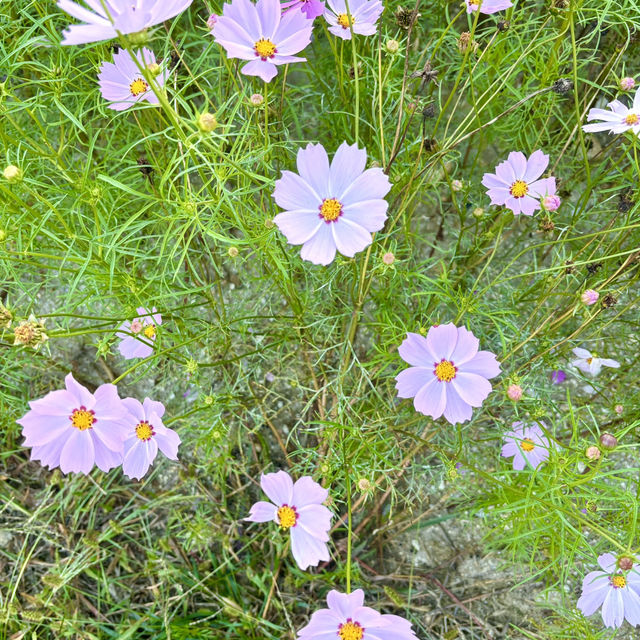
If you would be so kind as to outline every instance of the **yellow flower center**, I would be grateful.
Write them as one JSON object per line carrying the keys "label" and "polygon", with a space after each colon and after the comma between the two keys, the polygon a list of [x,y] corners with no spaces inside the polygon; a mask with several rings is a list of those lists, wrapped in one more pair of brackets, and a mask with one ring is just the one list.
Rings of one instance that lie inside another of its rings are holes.
{"label": "yellow flower center", "polygon": [[587,364],[591,365],[592,361],[593,361],[593,357],[590,357],[586,359]]}
{"label": "yellow flower center", "polygon": [[611,577],[611,583],[614,588],[624,588],[626,585],[626,579],[623,575],[617,574]]}
{"label": "yellow flower center", "polygon": [[154,338],[156,334],[156,330],[154,325],[148,325],[144,330],[144,334],[148,339],[152,339]]}
{"label": "yellow flower center", "polygon": [[624,120],[625,124],[630,125],[635,125],[639,123],[640,121],[640,117],[636,114],[631,113],[626,116]]}
{"label": "yellow flower center", "polygon": [[257,56],[259,56],[263,60],[273,57],[277,50],[275,44],[268,39],[262,38],[256,42],[254,46],[254,50]]}
{"label": "yellow flower center", "polygon": [[343,206],[341,202],[334,198],[324,199],[320,207],[320,216],[327,222],[333,222],[339,218],[343,211]]}
{"label": "yellow flower center", "polygon": [[535,446],[533,442],[530,438],[524,438],[521,443],[521,447],[523,451],[528,452],[532,451],[533,450]]}
{"label": "yellow flower center", "polygon": [[449,382],[456,377],[457,368],[454,366],[453,362],[443,359],[440,363],[436,364],[435,367],[434,372],[438,380],[442,381]]}
{"label": "yellow flower center", "polygon": [[133,96],[137,96],[142,94],[149,90],[149,86],[146,81],[141,78],[136,78],[130,85],[130,91]]}
{"label": "yellow flower center", "polygon": [[79,409],[75,409],[72,413],[70,417],[72,424],[72,426],[82,431],[92,428],[93,423],[96,422],[93,411],[86,410],[86,408],[82,407]]}
{"label": "yellow flower center", "polygon": [[280,507],[277,511],[277,516],[279,524],[282,529],[288,529],[296,525],[298,515],[294,507],[291,507],[285,504]]}
{"label": "yellow flower center", "polygon": [[347,622],[340,625],[338,632],[338,637],[342,640],[362,640],[364,634],[364,630],[362,626],[357,622],[350,621],[352,620],[347,618]]}
{"label": "yellow flower center", "polygon": [[527,183],[521,180],[516,180],[511,186],[510,191],[511,195],[516,198],[520,198],[526,196],[529,190],[529,187]]}
{"label": "yellow flower center", "polygon": [[135,429],[137,438],[143,441],[149,441],[155,433],[152,426],[146,421],[142,421],[137,425]]}
{"label": "yellow flower center", "polygon": [[347,14],[343,13],[338,15],[337,20],[338,24],[344,28],[344,29],[348,29],[350,25],[352,25],[355,21],[352,15]]}

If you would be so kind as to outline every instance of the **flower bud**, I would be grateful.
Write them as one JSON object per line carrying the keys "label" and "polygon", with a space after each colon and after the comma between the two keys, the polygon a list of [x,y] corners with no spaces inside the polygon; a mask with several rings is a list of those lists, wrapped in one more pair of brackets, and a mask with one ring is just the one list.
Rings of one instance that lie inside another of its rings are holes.
{"label": "flower bud", "polygon": [[261,106],[264,102],[264,98],[263,94],[255,93],[251,95],[250,100],[251,104],[256,107]]}
{"label": "flower bud", "polygon": [[218,15],[216,14],[211,14],[208,19],[207,22],[207,27],[211,30],[213,29],[218,20]]}
{"label": "flower bud", "polygon": [[36,349],[48,339],[48,335],[44,332],[45,327],[43,323],[38,321],[33,315],[30,315],[28,320],[20,322],[14,329],[14,345],[19,345],[28,346]]}
{"label": "flower bud", "polygon": [[512,401],[516,402],[521,399],[523,395],[523,391],[520,385],[515,384],[511,384],[507,390],[507,395]]}
{"label": "flower bud", "polygon": [[614,409],[617,414],[619,415],[623,413],[623,405],[619,404],[617,404]]}
{"label": "flower bud", "polygon": [[154,62],[155,63],[148,63],[146,67],[150,74],[154,77],[155,77],[160,74],[161,69],[160,65]]}
{"label": "flower bud", "polygon": [[593,445],[587,448],[585,452],[585,456],[590,460],[594,461],[599,459],[601,455],[601,451],[600,450],[597,446]]}
{"label": "flower bud", "polygon": [[543,198],[542,203],[543,208],[547,211],[556,211],[561,204],[561,199],[556,195],[548,195]]}
{"label": "flower bud", "polygon": [[0,329],[5,329],[10,327],[13,317],[12,313],[0,302]]}
{"label": "flower bud", "polygon": [[473,210],[472,214],[474,217],[479,219],[480,218],[484,215],[484,209],[481,207],[477,207]]}
{"label": "flower bud", "polygon": [[6,180],[10,183],[16,183],[22,180],[23,176],[22,170],[18,167],[14,165],[8,165],[3,171],[3,175]]}
{"label": "flower bud", "polygon": [[396,39],[391,39],[386,41],[385,47],[388,53],[393,54],[397,53],[399,49],[399,43]]}
{"label": "flower bud", "polygon": [[372,485],[370,481],[368,479],[364,478],[360,478],[357,484],[359,489],[364,492],[369,491],[372,489]]}
{"label": "flower bud", "polygon": [[599,440],[601,445],[606,449],[612,450],[618,445],[618,441],[616,437],[609,433],[605,433],[600,436]]}
{"label": "flower bud", "polygon": [[206,112],[199,115],[197,123],[200,130],[207,133],[212,132],[218,125],[216,117],[212,113]]}
{"label": "flower bud", "polygon": [[632,569],[634,564],[634,559],[628,556],[623,556],[618,559],[617,563],[619,568],[624,571],[628,571]]}
{"label": "flower bud", "polygon": [[239,252],[237,248],[238,247],[232,246],[228,248],[228,255],[232,258],[234,258],[238,256]]}
{"label": "flower bud", "polygon": [[456,179],[452,181],[451,186],[452,190],[456,192],[460,192],[463,188],[463,184],[461,180]]}
{"label": "flower bud", "polygon": [[391,252],[387,252],[382,256],[382,260],[384,264],[389,266],[393,264],[395,260],[395,255]]}
{"label": "flower bud", "polygon": [[635,88],[636,84],[635,79],[631,77],[625,77],[621,79],[619,84],[622,91],[630,91]]}
{"label": "flower bud", "polygon": [[584,291],[581,295],[581,302],[588,306],[595,304],[599,298],[599,293],[591,289],[589,289]]}

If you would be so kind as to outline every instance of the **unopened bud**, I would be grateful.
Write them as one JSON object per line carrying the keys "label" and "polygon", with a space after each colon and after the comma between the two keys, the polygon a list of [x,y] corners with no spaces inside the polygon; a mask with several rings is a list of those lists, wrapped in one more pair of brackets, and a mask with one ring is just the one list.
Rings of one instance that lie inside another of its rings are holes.
{"label": "unopened bud", "polygon": [[239,252],[237,248],[238,247],[233,246],[228,248],[228,255],[232,258],[234,258],[238,256]]}
{"label": "unopened bud", "polygon": [[264,98],[263,94],[255,93],[251,95],[250,100],[251,104],[256,107],[261,106],[264,102]]}
{"label": "unopened bud", "polygon": [[617,414],[619,415],[623,413],[623,405],[619,404],[617,404],[614,409]]}
{"label": "unopened bud", "polygon": [[618,444],[617,438],[613,435],[609,433],[605,433],[600,436],[599,440],[601,445],[606,449],[610,450],[615,448]]}
{"label": "unopened bud", "polygon": [[456,192],[460,192],[463,188],[463,184],[461,180],[456,179],[452,181],[451,185],[451,189]]}
{"label": "unopened bud", "polygon": [[21,169],[14,165],[8,165],[3,171],[3,175],[6,180],[10,183],[15,183],[21,181],[23,177],[23,173]]}
{"label": "unopened bud", "polygon": [[484,209],[481,207],[477,207],[473,209],[472,214],[475,218],[481,218],[484,214]]}
{"label": "unopened bud", "polygon": [[218,15],[216,14],[211,14],[208,19],[207,21],[207,25],[209,29],[213,29],[218,20]]}
{"label": "unopened bud", "polygon": [[581,300],[585,305],[589,306],[595,304],[599,298],[599,293],[591,289],[589,289],[584,291],[581,295]]}
{"label": "unopened bud", "polygon": [[515,402],[519,401],[523,395],[523,391],[520,385],[515,384],[511,384],[507,390],[507,394],[510,399]]}
{"label": "unopened bud", "polygon": [[399,49],[399,42],[394,39],[390,39],[392,40],[387,40],[385,47],[388,53],[393,54],[397,53]]}
{"label": "unopened bud", "polygon": [[618,559],[617,563],[619,568],[624,571],[628,571],[632,569],[634,564],[634,559],[628,556],[623,556]]}
{"label": "unopened bud", "polygon": [[360,478],[357,484],[359,489],[364,492],[369,491],[372,489],[372,485],[370,481],[368,479],[364,478]]}
{"label": "unopened bud", "polygon": [[561,199],[556,195],[548,195],[543,198],[542,204],[543,208],[547,211],[556,211],[560,207],[561,203]]}
{"label": "unopened bud", "polygon": [[199,129],[203,132],[212,132],[218,125],[216,117],[212,113],[206,112],[201,114],[198,118],[198,125]]}
{"label": "unopened bud", "polygon": [[600,450],[597,446],[593,445],[587,448],[585,452],[585,456],[590,460],[594,461],[599,459],[601,456],[601,452]]}
{"label": "unopened bud", "polygon": [[391,252],[387,252],[382,256],[382,260],[385,265],[391,265],[395,262],[395,257],[393,253]]}
{"label": "unopened bud", "polygon": [[625,77],[620,80],[620,89],[623,91],[631,91],[636,85],[635,79],[631,77]]}

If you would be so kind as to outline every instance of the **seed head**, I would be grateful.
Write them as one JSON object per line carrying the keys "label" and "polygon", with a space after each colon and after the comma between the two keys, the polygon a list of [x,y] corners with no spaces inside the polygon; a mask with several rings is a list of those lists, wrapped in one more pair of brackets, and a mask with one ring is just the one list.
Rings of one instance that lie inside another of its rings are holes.
{"label": "seed head", "polygon": [[565,78],[561,78],[556,80],[552,86],[552,90],[556,93],[560,95],[568,93],[573,87],[573,84],[571,80]]}
{"label": "seed head", "polygon": [[0,329],[6,329],[10,327],[13,317],[12,313],[0,302]]}
{"label": "seed head", "polygon": [[228,250],[228,255],[232,258],[234,258],[238,256],[239,252],[239,250],[234,246],[230,246]]}
{"label": "seed head", "polygon": [[37,350],[48,338],[45,329],[44,323],[40,322],[31,314],[27,320],[22,321],[14,328],[14,345],[28,346]]}

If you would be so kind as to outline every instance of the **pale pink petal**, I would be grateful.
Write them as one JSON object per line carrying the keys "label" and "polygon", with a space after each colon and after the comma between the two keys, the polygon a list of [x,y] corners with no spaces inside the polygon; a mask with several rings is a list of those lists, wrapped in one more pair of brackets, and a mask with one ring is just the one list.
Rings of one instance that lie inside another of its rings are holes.
{"label": "pale pink petal", "polygon": [[60,457],[60,468],[63,473],[78,472],[88,474],[94,465],[95,459],[95,452],[93,440],[91,436],[90,430],[85,430],[73,429],[62,449]]}
{"label": "pale pink petal", "polygon": [[449,361],[457,343],[458,337],[458,330],[452,322],[444,325],[434,326],[429,329],[426,340],[430,352],[437,355],[436,362],[440,362],[443,358]]}
{"label": "pale pink petal", "polygon": [[407,337],[398,348],[398,352],[402,359],[409,364],[416,366],[427,367],[433,369],[434,365],[443,358],[437,354],[440,353],[430,348],[427,338],[415,333],[407,333]]}
{"label": "pale pink petal", "polygon": [[335,257],[336,251],[336,245],[330,227],[332,223],[323,223],[316,233],[304,244],[301,250],[301,258],[319,265],[327,265],[331,263]]}
{"label": "pale pink petal", "polygon": [[273,521],[277,522],[276,516],[278,507],[271,503],[263,501],[260,501],[252,505],[249,516],[243,519],[245,520],[255,522],[264,522]]}
{"label": "pale pink petal", "polygon": [[293,482],[289,474],[281,470],[275,473],[263,474],[260,482],[262,489],[272,502],[278,506],[287,505],[292,505],[293,489]]}
{"label": "pale pink petal", "polygon": [[318,483],[313,480],[310,476],[303,476],[296,481],[293,486],[292,502],[298,509],[311,504],[321,505],[327,499],[329,492]]}

